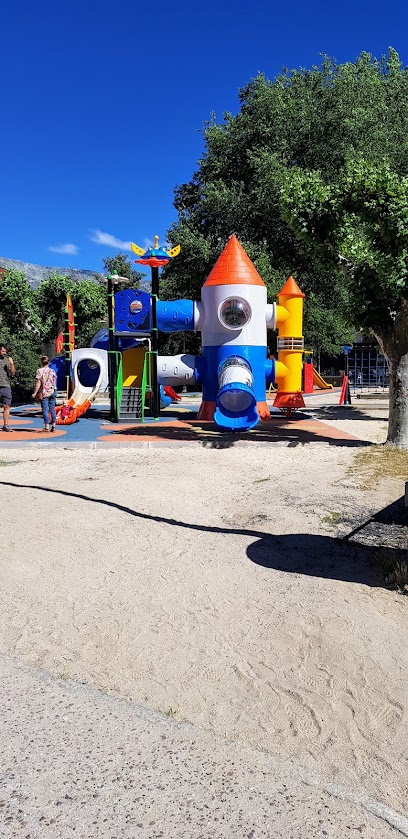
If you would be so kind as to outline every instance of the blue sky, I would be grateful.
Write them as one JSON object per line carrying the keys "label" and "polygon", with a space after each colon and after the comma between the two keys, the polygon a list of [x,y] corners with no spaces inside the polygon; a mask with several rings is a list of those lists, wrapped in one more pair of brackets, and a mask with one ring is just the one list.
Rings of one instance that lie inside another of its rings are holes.
{"label": "blue sky", "polygon": [[3,6],[0,13],[2,82],[0,147],[1,193],[0,255],[45,265],[102,269],[101,258],[127,246],[130,240],[144,246],[157,233],[164,244],[167,229],[176,216],[173,204],[174,185],[190,180],[203,148],[200,130],[213,111],[220,121],[225,110],[237,113],[239,89],[261,70],[271,79],[283,68],[319,64],[322,51],[342,61],[353,60],[364,49],[380,57],[390,45],[398,50],[404,63],[408,63],[408,7],[405,1],[382,3],[365,0],[342,0],[336,3],[294,0],[289,3],[266,0],[209,0],[199,3],[129,0],[37,0],[18,0]]}

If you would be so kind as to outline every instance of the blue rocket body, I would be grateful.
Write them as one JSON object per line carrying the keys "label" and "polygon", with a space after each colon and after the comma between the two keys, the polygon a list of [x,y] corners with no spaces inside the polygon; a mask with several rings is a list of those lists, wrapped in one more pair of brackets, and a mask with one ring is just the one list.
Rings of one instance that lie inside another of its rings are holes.
{"label": "blue rocket body", "polygon": [[196,382],[202,384],[203,394],[203,400],[215,403],[219,387],[218,380],[218,371],[221,363],[227,359],[237,356],[246,360],[252,373],[252,388],[257,403],[265,400],[266,390],[266,366],[271,367],[272,362],[267,366],[266,351],[266,346],[228,345],[203,347],[202,356],[196,357],[196,366],[199,377]]}

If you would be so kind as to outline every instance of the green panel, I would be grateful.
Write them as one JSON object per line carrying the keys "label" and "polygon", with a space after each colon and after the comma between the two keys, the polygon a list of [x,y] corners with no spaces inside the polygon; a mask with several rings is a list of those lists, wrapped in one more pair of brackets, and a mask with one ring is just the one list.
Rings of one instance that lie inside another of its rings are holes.
{"label": "green panel", "polygon": [[116,415],[117,421],[119,418],[120,408],[122,391],[123,387],[123,368],[122,357],[121,353],[115,353],[116,359],[117,374],[116,389]]}
{"label": "green panel", "polygon": [[141,395],[142,411],[142,422],[144,422],[145,403],[146,389],[150,389],[150,358],[151,354],[148,350],[145,354],[141,387],[142,391]]}

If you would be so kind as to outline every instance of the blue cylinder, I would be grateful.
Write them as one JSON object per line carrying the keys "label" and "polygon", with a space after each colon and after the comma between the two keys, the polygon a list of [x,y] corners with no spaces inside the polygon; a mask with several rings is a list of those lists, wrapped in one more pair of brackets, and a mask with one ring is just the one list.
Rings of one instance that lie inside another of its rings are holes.
{"label": "blue cylinder", "polygon": [[157,321],[158,329],[164,332],[169,333],[180,331],[194,331],[194,302],[191,300],[184,299],[173,301],[157,301]]}
{"label": "blue cylinder", "polygon": [[247,430],[255,426],[259,420],[259,415],[256,408],[256,398],[253,388],[253,375],[251,366],[248,360],[235,353],[226,357],[218,366],[218,380],[219,388],[216,398],[216,409],[214,415],[214,420],[220,427],[230,430]]}

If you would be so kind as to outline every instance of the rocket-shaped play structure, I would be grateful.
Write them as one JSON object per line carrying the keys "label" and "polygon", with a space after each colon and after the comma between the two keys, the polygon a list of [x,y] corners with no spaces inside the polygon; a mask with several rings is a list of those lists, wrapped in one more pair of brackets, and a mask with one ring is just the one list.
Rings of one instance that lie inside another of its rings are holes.
{"label": "rocket-shaped play structure", "polygon": [[[156,293],[127,288],[114,294],[112,310],[112,332],[115,343],[115,365],[111,365],[110,384],[112,415],[118,420],[128,422],[144,421],[146,404],[156,420],[154,393],[158,393],[163,408],[170,402],[169,387],[201,384],[203,397],[198,417],[204,421],[214,421],[220,428],[236,431],[252,429],[260,421],[270,418],[266,397],[268,384],[277,387],[273,405],[289,415],[296,409],[304,406],[302,391],[304,341],[302,333],[304,296],[293,278],[289,277],[279,294],[277,303],[267,304],[267,287],[234,234],[229,240],[202,287],[200,300],[160,301]],[[105,381],[109,344],[103,329],[93,340],[91,348],[77,351],[78,359],[70,361],[75,388],[70,405],[82,414]],[[184,331],[202,332],[202,355],[159,356],[157,348],[157,331],[169,332]],[[167,251],[156,245],[146,251],[132,245],[141,262],[156,271],[179,253],[179,246]],[[267,329],[277,330],[277,359],[267,357]]]}
{"label": "rocket-shaped play structure", "polygon": [[[215,421],[219,427],[230,430],[252,429],[259,421],[270,417],[266,399],[266,386],[272,382],[278,385],[274,405],[288,413],[304,405],[302,393],[302,379],[304,340],[302,335],[303,295],[293,278],[289,278],[278,296],[278,303],[267,304],[267,287],[234,234],[229,240],[202,288],[200,302],[188,301],[157,302],[158,328],[168,332],[191,330],[200,331],[202,336],[202,355],[159,356],[157,361],[159,382],[164,385],[202,384],[203,398],[198,419]],[[267,358],[267,328],[278,330],[278,360]]]}

